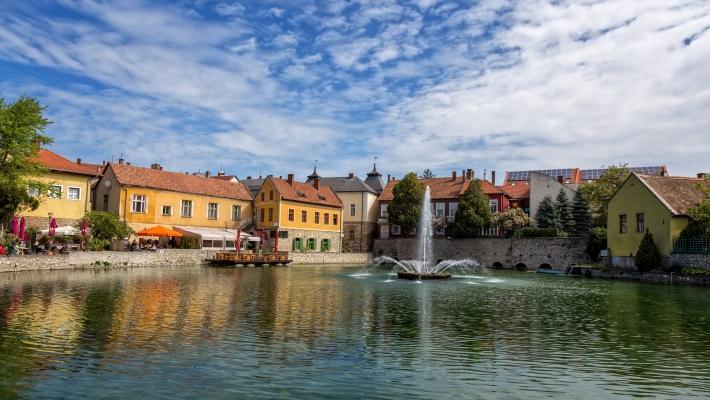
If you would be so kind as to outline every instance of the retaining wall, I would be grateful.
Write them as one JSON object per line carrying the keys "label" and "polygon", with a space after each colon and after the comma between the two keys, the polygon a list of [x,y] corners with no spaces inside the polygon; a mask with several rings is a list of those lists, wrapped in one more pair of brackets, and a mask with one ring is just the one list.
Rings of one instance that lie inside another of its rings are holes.
{"label": "retaining wall", "polygon": [[[444,259],[458,259],[473,258],[486,267],[515,268],[537,269],[544,264],[556,269],[562,269],[569,265],[588,263],[589,259],[585,252],[587,238],[478,238],[474,239],[433,239],[433,256],[435,260]],[[415,237],[405,239],[376,239],[374,245],[374,256],[385,255],[400,259],[410,259],[415,257],[417,243]]]}
{"label": "retaining wall", "polygon": [[370,264],[372,261],[372,253],[332,253],[328,252],[324,253],[318,252],[292,252],[289,257],[293,260],[293,264]]}
{"label": "retaining wall", "polygon": [[699,268],[710,269],[710,254],[671,254],[668,261],[669,265],[675,265],[692,268]]}

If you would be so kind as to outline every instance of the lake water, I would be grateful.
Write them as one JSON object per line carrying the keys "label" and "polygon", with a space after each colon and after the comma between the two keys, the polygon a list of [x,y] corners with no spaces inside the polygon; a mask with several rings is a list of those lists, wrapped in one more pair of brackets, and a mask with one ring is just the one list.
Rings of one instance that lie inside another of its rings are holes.
{"label": "lake water", "polygon": [[361,268],[295,266],[286,268],[223,269],[190,267],[96,271],[67,271],[0,274],[0,398],[301,398],[545,398],[710,397],[710,293],[708,289],[580,279],[521,272],[494,272],[487,275],[436,282],[386,281],[386,271],[363,276]]}

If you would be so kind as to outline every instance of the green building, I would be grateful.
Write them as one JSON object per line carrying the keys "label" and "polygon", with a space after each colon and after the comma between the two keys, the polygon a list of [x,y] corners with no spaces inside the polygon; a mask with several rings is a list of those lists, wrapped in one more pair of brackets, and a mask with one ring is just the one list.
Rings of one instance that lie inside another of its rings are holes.
{"label": "green building", "polygon": [[609,202],[607,223],[609,255],[612,265],[634,267],[634,257],[646,230],[650,232],[659,251],[664,256],[669,256],[672,250],[674,241],[688,223],[687,210],[698,205],[703,199],[703,194],[697,187],[704,180],[697,178],[641,175],[633,172],[622,185]]}

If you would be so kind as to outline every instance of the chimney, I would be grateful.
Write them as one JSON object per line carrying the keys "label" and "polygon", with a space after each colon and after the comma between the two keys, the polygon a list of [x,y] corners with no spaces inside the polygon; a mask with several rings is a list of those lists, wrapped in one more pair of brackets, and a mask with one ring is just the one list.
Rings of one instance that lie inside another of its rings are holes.
{"label": "chimney", "polygon": [[669,176],[668,173],[668,172],[664,165],[661,169],[661,176],[665,177]]}
{"label": "chimney", "polygon": [[289,173],[287,179],[289,185],[293,186],[294,182],[294,175],[293,173]]}
{"label": "chimney", "polygon": [[248,177],[245,179],[250,180],[252,179],[252,176],[246,176]]}
{"label": "chimney", "polygon": [[279,179],[283,179],[282,174],[281,176],[280,174]]}
{"label": "chimney", "polygon": [[561,176],[557,176],[557,180],[560,184],[564,184],[564,177],[560,175]]}
{"label": "chimney", "polygon": [[217,176],[224,176],[225,174],[225,172],[224,171],[220,169],[217,174]]}
{"label": "chimney", "polygon": [[319,190],[320,182],[320,178],[315,178],[313,181],[313,187],[317,190]]}
{"label": "chimney", "polygon": [[464,169],[462,169],[462,173],[461,175],[463,180],[466,180],[466,170]]}
{"label": "chimney", "polygon": [[352,179],[353,177],[354,179],[354,174],[355,173],[351,172],[348,174],[348,178]]}
{"label": "chimney", "polygon": [[81,158],[77,158],[76,160],[76,164],[81,164],[81,160],[82,162]]}
{"label": "chimney", "polygon": [[128,162],[125,164],[129,166],[132,164],[129,162]]}
{"label": "chimney", "polygon": [[455,181],[456,181],[457,176],[457,172],[455,170],[453,171],[452,172],[452,180]]}
{"label": "chimney", "polygon": [[702,179],[706,179],[707,176],[708,178],[708,174],[704,173],[697,173],[697,178]]}
{"label": "chimney", "polygon": [[473,170],[471,169],[466,169],[465,172],[465,180],[467,180],[468,181],[473,179]]}
{"label": "chimney", "polygon": [[496,185],[496,172],[497,171],[493,170],[491,172],[491,182],[495,187]]}
{"label": "chimney", "polygon": [[211,173],[208,169],[206,172],[205,170],[205,177],[208,178],[210,177]]}
{"label": "chimney", "polygon": [[162,170],[161,165],[156,163],[153,164],[152,163],[150,168],[154,170]]}
{"label": "chimney", "polygon": [[103,161],[102,162],[102,166],[105,166],[107,162],[105,160]]}
{"label": "chimney", "polygon": [[390,182],[391,180],[391,176],[389,173],[387,176],[387,182]]}
{"label": "chimney", "polygon": [[121,165],[123,165],[125,161],[123,158],[119,158],[118,160],[118,164]]}

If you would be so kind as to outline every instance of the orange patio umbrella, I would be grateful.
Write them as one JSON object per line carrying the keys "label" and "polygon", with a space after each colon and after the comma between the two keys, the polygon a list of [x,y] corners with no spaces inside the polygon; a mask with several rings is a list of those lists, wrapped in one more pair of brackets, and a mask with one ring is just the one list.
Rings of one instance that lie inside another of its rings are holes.
{"label": "orange patio umbrella", "polygon": [[183,237],[183,234],[179,232],[173,230],[162,226],[157,226],[145,229],[135,234],[138,236],[143,236],[164,237]]}

